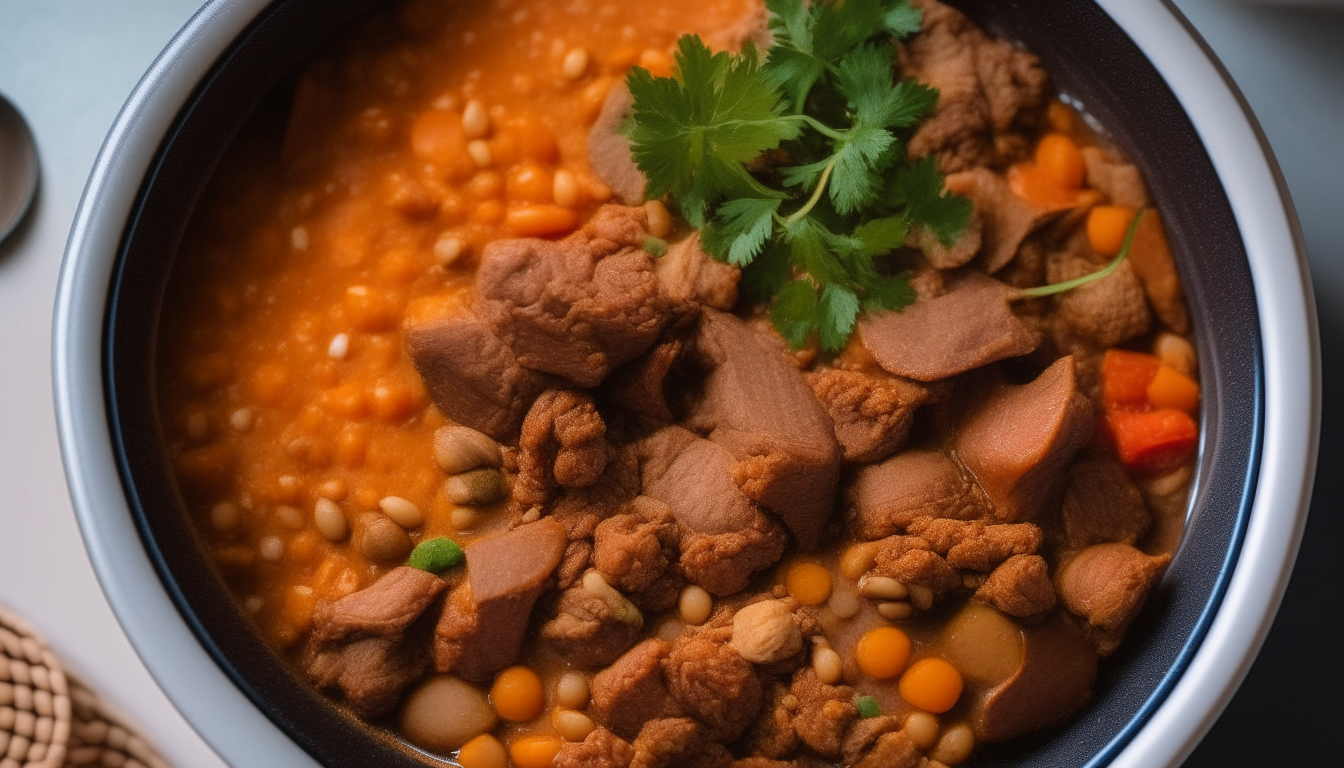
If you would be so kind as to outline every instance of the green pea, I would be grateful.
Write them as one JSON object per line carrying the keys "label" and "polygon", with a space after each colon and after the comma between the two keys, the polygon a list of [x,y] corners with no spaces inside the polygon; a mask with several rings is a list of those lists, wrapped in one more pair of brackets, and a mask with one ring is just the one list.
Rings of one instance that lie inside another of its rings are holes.
{"label": "green pea", "polygon": [[462,548],[454,541],[445,537],[439,537],[422,541],[412,552],[407,562],[409,566],[433,573],[438,574],[462,564],[465,558]]}
{"label": "green pea", "polygon": [[856,699],[855,703],[859,713],[859,717],[865,719],[879,716],[882,712],[876,699],[870,696],[864,696]]}

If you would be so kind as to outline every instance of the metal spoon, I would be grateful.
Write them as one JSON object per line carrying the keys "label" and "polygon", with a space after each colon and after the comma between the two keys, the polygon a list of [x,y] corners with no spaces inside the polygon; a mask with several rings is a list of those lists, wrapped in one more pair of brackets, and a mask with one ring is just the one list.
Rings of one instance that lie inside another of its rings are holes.
{"label": "metal spoon", "polygon": [[4,241],[17,226],[32,203],[36,192],[39,173],[39,166],[35,143],[27,124],[20,113],[4,96],[0,94],[0,242]]}

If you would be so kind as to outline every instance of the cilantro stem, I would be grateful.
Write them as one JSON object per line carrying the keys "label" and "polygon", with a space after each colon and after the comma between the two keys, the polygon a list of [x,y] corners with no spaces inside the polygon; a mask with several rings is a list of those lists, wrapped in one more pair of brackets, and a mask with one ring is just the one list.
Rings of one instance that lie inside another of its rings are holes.
{"label": "cilantro stem", "polygon": [[851,132],[846,130],[833,128],[808,115],[796,115],[802,118],[810,127],[829,138],[836,140],[843,140],[849,137]]}
{"label": "cilantro stem", "polygon": [[1018,295],[1017,299],[1041,298],[1066,292],[1098,280],[1103,279],[1113,273],[1128,256],[1141,219],[1147,209],[1140,209],[1135,215],[1128,229],[1120,251],[1114,259],[1105,267],[1100,270],[1074,279],[1059,283],[1021,290]]}
{"label": "cilantro stem", "polygon": [[814,192],[803,207],[783,220],[786,226],[793,225],[807,216],[821,199],[832,173],[838,162],[838,158],[833,158],[824,168]]}

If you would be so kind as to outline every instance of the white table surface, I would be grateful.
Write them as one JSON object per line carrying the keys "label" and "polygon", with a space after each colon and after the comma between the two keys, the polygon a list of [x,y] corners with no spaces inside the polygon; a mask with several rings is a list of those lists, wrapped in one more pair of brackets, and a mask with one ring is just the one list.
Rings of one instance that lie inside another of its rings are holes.
{"label": "white table surface", "polygon": [[[215,768],[224,764],[174,709],[137,658],[104,599],[83,548],[65,487],[54,427],[49,368],[50,315],[56,277],[70,222],[98,146],[124,99],[159,50],[199,5],[199,0],[0,0],[0,88],[28,118],[38,140],[43,176],[37,207],[24,227],[0,248],[0,488],[0,601],[37,626],[70,667],[140,722],[166,757],[179,768]],[[1177,0],[1240,83],[1278,153],[1302,217],[1320,296],[1344,301],[1344,260],[1338,257],[1344,238],[1344,142],[1338,139],[1344,108],[1344,13],[1261,7],[1213,0]]]}

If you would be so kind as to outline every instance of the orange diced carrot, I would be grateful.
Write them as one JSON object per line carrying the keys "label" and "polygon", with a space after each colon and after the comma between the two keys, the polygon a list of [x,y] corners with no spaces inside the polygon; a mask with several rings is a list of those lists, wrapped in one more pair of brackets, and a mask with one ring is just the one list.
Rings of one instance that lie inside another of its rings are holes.
{"label": "orange diced carrot", "polygon": [[1147,389],[1147,400],[1154,409],[1174,409],[1193,414],[1198,408],[1200,401],[1200,385],[1188,376],[1164,364],[1158,369]]}
{"label": "orange diced carrot", "polygon": [[1198,426],[1189,414],[1172,408],[1147,412],[1111,411],[1106,416],[1106,425],[1114,441],[1121,462],[1130,469],[1148,473],[1160,473],[1174,469],[1182,464],[1191,456],[1198,442]]}
{"label": "orange diced carrot", "polygon": [[1148,388],[1161,364],[1156,356],[1119,349],[1111,349],[1106,352],[1102,364],[1102,399],[1106,409],[1146,410],[1148,406]]}

